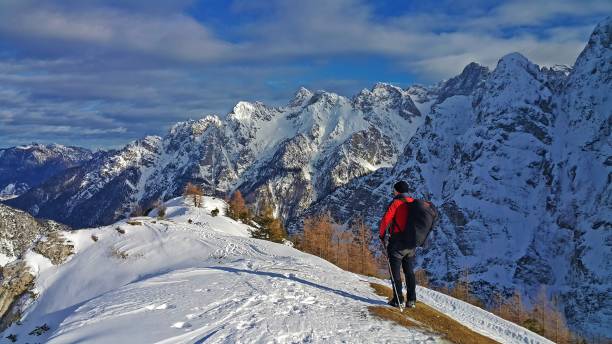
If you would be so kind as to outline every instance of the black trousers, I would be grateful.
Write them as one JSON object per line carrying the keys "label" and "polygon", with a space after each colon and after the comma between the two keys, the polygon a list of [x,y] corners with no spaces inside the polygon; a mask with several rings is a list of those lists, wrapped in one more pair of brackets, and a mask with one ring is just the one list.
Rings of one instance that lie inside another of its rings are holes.
{"label": "black trousers", "polygon": [[401,277],[401,269],[403,269],[406,283],[408,301],[416,301],[416,281],[414,272],[415,258],[415,249],[407,248],[404,243],[391,241],[390,242],[387,248],[388,255],[396,290],[399,295],[399,301],[403,302],[402,284]]}

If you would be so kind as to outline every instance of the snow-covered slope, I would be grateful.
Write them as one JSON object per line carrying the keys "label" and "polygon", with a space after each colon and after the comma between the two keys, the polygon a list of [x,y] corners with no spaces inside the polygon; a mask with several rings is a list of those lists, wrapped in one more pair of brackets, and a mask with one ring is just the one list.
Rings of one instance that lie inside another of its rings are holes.
{"label": "snow-covered slope", "polygon": [[[203,208],[192,208],[182,197],[168,201],[167,219],[145,218],[132,218],[132,225],[122,222],[106,227],[74,231],[65,236],[75,245],[75,254],[65,263],[54,266],[46,258],[29,251],[25,259],[37,277],[34,289],[38,297],[25,308],[21,323],[4,330],[3,337],[15,333],[18,342],[77,343],[237,343],[268,342],[272,343],[323,342],[376,343],[434,342],[440,338],[423,330],[405,328],[373,317],[368,313],[367,306],[385,304],[370,288],[368,279],[342,270],[327,262],[284,245],[249,238],[249,227],[223,216],[225,204],[217,199],[204,197]],[[418,288],[419,298],[477,331],[505,343],[550,343],[541,337],[479,309],[430,290]],[[212,217],[210,211],[216,208],[221,209],[221,215]],[[39,327],[40,336],[28,333]]]}

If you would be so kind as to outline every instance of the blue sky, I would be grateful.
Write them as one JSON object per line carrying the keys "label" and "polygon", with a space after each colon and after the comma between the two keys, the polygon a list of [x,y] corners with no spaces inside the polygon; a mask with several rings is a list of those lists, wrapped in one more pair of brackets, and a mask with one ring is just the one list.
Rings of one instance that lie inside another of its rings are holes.
{"label": "blue sky", "polygon": [[212,113],[225,115],[238,100],[261,101],[274,105],[285,105],[299,86],[332,91],[349,97],[381,80],[405,87],[415,83],[432,84],[457,74],[470,62],[475,61],[493,68],[501,56],[517,50],[539,65],[573,64],[596,23],[612,12],[612,2],[606,0],[424,1],[311,0],[307,1],[273,0],[196,1],[186,0],[70,0],[62,1],[0,0],[0,147],[37,142],[53,142],[97,148],[117,147],[148,134],[162,134],[175,122]]}

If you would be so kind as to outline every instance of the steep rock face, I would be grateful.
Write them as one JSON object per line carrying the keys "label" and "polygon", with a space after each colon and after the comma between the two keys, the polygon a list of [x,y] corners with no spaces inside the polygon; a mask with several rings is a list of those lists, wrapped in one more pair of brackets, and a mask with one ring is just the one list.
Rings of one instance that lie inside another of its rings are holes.
{"label": "steep rock face", "polygon": [[607,337],[612,337],[610,330],[612,302],[609,296],[612,292],[612,167],[612,19],[608,18],[596,27],[586,47],[577,60],[569,76],[560,101],[560,110],[553,142],[553,154],[556,163],[553,182],[554,192],[548,200],[551,219],[560,229],[567,232],[568,241],[571,245],[565,264],[567,272],[563,277],[564,289],[560,292],[566,306],[566,312],[572,321],[595,331],[607,328]]}
{"label": "steep rock face", "polygon": [[331,173],[323,176],[317,183],[322,183],[324,193],[328,193],[345,184],[352,179],[366,175],[382,167],[392,165],[394,158],[397,153],[394,145],[392,139],[384,135],[377,128],[371,127],[366,130],[356,132],[334,150],[331,155],[325,162],[325,166],[320,167],[324,170],[331,171]]}
{"label": "steep rock face", "polygon": [[244,193],[247,199],[258,206],[262,202],[271,202],[277,214],[286,219],[297,216],[314,201],[355,178],[365,175],[382,166],[392,165],[400,151],[422,121],[422,116],[406,91],[388,84],[377,84],[370,90],[364,90],[352,99],[323,91],[311,92],[301,87],[286,107],[271,107],[261,103],[239,102],[229,114],[223,118],[212,116],[176,124],[164,137],[150,137],[131,143],[121,150],[101,153],[83,166],[66,171],[18,198],[8,201],[9,205],[25,209],[38,216],[54,219],[78,227],[110,223],[129,214],[138,208],[147,209],[156,201],[179,195],[187,181],[201,184],[207,194],[226,194],[238,188]]}
{"label": "steep rock face", "polygon": [[482,85],[489,76],[490,73],[488,68],[472,62],[464,68],[461,74],[442,83],[438,89],[435,92],[437,96],[436,103],[441,103],[448,98],[453,96],[460,95],[466,96],[472,94],[475,89]]}
{"label": "steep rock face", "polygon": [[35,144],[27,146],[22,146],[0,149],[0,199],[6,199],[18,196],[22,194],[30,188],[38,186],[50,177],[67,169],[79,165],[88,160],[92,157],[92,153],[86,149],[75,147],[70,147],[54,144],[49,145]]}
{"label": "steep rock face", "polygon": [[431,199],[442,212],[441,220],[427,247],[419,254],[421,263],[434,283],[445,284],[455,282],[462,270],[468,270],[474,290],[486,299],[494,290],[508,294],[517,289],[532,297],[543,286],[550,295],[559,296],[571,325],[581,332],[612,336],[606,324],[610,324],[610,300],[604,296],[611,293],[611,208],[612,159],[610,136],[612,112],[612,82],[610,36],[612,21],[608,18],[598,26],[573,68],[562,67],[540,68],[519,54],[510,54],[501,59],[495,69],[466,94],[459,92],[447,97],[440,91],[444,86],[429,88],[414,87],[409,90],[426,116],[424,121],[392,168],[384,168],[342,186],[306,210],[305,215],[329,210],[341,223],[362,216],[374,227],[390,199],[391,185],[400,178],[409,182],[416,196]]}
{"label": "steep rock face", "polygon": [[[478,257],[478,261],[472,261],[470,265],[476,279],[489,280],[489,272],[496,269],[500,279],[504,276],[522,277],[525,284],[533,281],[534,275],[516,276],[514,263],[524,256],[531,242],[540,242],[533,236],[545,228],[540,228],[540,214],[545,212],[545,195],[550,192],[550,155],[548,147],[551,141],[550,128],[554,119],[551,112],[552,92],[544,85],[539,68],[517,53],[503,57],[483,87],[476,92],[473,102],[473,122],[469,129],[457,139],[451,162],[452,173],[446,176],[424,177],[446,181],[440,193],[443,203],[458,204],[460,212],[470,214],[469,220],[457,234],[456,241],[460,256]],[[550,263],[545,259],[528,260],[542,272],[536,280],[538,284],[551,284],[552,280]],[[460,268],[461,258],[453,261]]]}

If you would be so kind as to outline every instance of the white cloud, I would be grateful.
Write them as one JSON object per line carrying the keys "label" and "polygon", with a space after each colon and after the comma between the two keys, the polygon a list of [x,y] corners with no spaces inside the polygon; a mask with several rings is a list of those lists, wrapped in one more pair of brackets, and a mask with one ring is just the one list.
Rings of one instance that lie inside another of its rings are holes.
{"label": "white cloud", "polygon": [[[508,53],[518,51],[539,64],[572,64],[586,42],[589,31],[584,24],[565,25],[547,22],[561,15],[578,17],[596,15],[605,9],[612,10],[612,3],[598,0],[581,2],[569,1],[549,2],[537,0],[505,2],[487,12],[479,11],[462,16],[443,13],[409,13],[396,16],[388,20],[382,20],[374,14],[374,10],[363,2],[356,0],[340,0],[334,1],[313,0],[297,4],[281,1],[272,3],[268,9],[271,14],[262,22],[254,22],[242,28],[253,50],[258,51],[258,57],[274,60],[306,57],[311,58],[359,55],[381,56],[395,61],[406,72],[418,75],[421,79],[431,82],[457,74],[469,62],[475,61],[494,67],[498,59]],[[527,31],[526,25],[537,28]],[[589,24],[590,28],[594,26],[594,22]]]}
{"label": "white cloud", "polygon": [[599,0],[546,2],[539,0],[509,0],[489,10],[467,10],[460,14],[442,11],[398,13],[391,17],[381,16],[374,7],[360,0],[263,1],[234,1],[230,13],[250,18],[246,21],[229,21],[222,31],[211,23],[198,21],[184,12],[191,0],[175,2],[144,0],[101,0],[49,2],[29,0],[0,0],[0,39],[7,51],[0,50],[0,142],[27,141],[32,138],[89,145],[105,142],[112,146],[146,134],[161,134],[174,122],[211,113],[225,113],[239,100],[260,101],[283,105],[298,86],[304,84],[317,89],[329,88],[346,94],[371,85],[356,77],[317,74],[321,61],[342,61],[365,57],[390,63],[398,75],[416,75],[419,82],[430,83],[456,75],[469,63],[474,61],[493,67],[503,55],[517,50],[539,64],[572,64],[585,44],[597,16],[612,12],[612,2]]}
{"label": "white cloud", "polygon": [[484,28],[514,27],[524,25],[537,26],[544,24],[545,22],[560,16],[569,16],[573,17],[597,15],[608,13],[612,10],[612,5],[610,1],[606,0],[595,0],[583,1],[561,0],[550,1],[544,0],[514,0],[503,3],[499,6],[494,8],[490,13],[485,16],[478,18],[471,23],[475,26],[481,26]]}
{"label": "white cloud", "polygon": [[79,55],[79,53],[91,53],[94,48],[101,53],[116,52],[135,53],[156,58],[167,58],[179,60],[205,62],[228,57],[233,49],[239,48],[234,45],[216,38],[209,29],[194,19],[179,12],[163,14],[159,13],[149,14],[134,13],[112,8],[80,8],[76,10],[67,10],[63,8],[45,6],[46,2],[36,7],[11,6],[9,4],[0,5],[0,33],[9,36],[33,40],[37,42],[47,40],[59,41],[65,46],[86,51],[65,51],[69,55]]}

